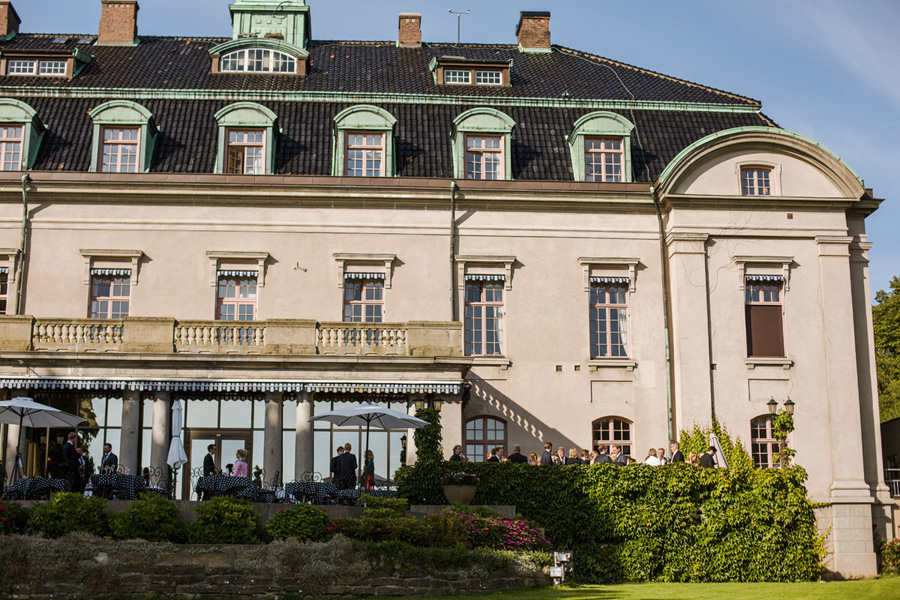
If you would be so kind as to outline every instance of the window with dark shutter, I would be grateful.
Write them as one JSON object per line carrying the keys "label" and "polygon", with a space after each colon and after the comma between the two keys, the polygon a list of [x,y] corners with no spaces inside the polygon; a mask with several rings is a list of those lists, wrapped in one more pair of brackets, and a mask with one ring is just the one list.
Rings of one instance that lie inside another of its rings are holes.
{"label": "window with dark shutter", "polygon": [[784,357],[782,296],[783,279],[778,276],[747,276],[745,284],[745,311],[748,357]]}

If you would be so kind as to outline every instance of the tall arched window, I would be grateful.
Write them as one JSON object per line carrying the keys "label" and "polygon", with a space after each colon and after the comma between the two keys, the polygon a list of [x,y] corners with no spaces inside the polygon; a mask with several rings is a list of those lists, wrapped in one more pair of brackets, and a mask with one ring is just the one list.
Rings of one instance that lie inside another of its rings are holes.
{"label": "tall arched window", "polygon": [[505,455],[507,449],[506,422],[497,418],[485,416],[480,416],[467,420],[465,431],[465,453],[471,462],[483,462],[492,448],[499,447],[503,448]]}
{"label": "tall arched window", "polygon": [[614,416],[608,416],[595,420],[592,425],[592,447],[596,449],[600,444],[611,445],[618,445],[625,456],[633,456],[633,423],[623,418]]}
{"label": "tall arched window", "polygon": [[773,432],[773,421],[771,415],[764,415],[751,420],[751,453],[754,461],[754,465],[758,468],[769,468],[774,466],[774,455],[780,451],[780,446]]}

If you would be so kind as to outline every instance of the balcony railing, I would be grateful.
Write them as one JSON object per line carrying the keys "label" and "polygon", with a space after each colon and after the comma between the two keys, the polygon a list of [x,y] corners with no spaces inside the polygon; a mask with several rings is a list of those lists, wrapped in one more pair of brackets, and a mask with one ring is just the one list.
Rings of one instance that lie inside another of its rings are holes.
{"label": "balcony railing", "polygon": [[34,318],[27,316],[0,316],[0,350],[11,351],[126,353],[235,354],[412,356],[417,357],[462,356],[462,328],[459,322],[351,323],[303,320],[231,321],[178,321],[168,318],[131,317],[119,320]]}
{"label": "balcony railing", "polygon": [[900,468],[885,468],[884,471],[885,483],[889,488],[892,497],[896,498],[900,497]]}

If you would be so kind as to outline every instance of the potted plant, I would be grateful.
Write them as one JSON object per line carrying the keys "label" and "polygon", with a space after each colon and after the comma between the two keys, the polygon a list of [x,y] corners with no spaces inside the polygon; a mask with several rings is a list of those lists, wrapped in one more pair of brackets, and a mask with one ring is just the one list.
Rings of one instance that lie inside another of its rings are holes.
{"label": "potted plant", "polygon": [[477,489],[477,485],[480,480],[476,475],[462,472],[456,472],[452,473],[448,473],[441,477],[441,481],[446,499],[452,504],[454,503],[469,504],[473,498]]}

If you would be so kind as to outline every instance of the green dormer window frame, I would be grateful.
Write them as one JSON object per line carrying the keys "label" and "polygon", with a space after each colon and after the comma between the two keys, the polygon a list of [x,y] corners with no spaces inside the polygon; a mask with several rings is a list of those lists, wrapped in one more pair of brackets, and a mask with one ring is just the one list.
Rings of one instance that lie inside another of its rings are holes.
{"label": "green dormer window frame", "polygon": [[266,107],[259,104],[248,102],[241,102],[225,106],[214,115],[218,125],[218,132],[217,153],[215,165],[215,173],[226,173],[229,144],[229,130],[260,130],[264,132],[263,139],[264,147],[263,151],[264,157],[263,174],[270,174],[274,173],[276,141],[276,135],[280,133],[277,127],[277,115]]}
{"label": "green dormer window frame", "polygon": [[500,138],[500,147],[502,153],[503,173],[502,180],[512,180],[511,155],[511,133],[516,124],[508,115],[495,109],[487,108],[474,108],[460,114],[454,119],[451,133],[453,165],[453,178],[466,179],[467,174],[466,147],[467,136],[495,136]]}
{"label": "green dormer window frame", "polygon": [[587,141],[593,138],[601,138],[621,140],[622,147],[621,152],[623,161],[622,176],[621,182],[632,182],[631,144],[630,139],[634,125],[625,118],[618,114],[606,111],[596,111],[583,116],[574,123],[573,128],[567,139],[569,145],[573,168],[574,181],[586,181],[585,156],[585,146]]}
{"label": "green dormer window frame", "polygon": [[347,164],[348,135],[362,133],[375,133],[383,136],[383,161],[382,176],[389,177],[395,176],[394,145],[394,137],[393,132],[397,119],[384,109],[371,105],[356,105],[343,110],[334,117],[334,134],[332,176],[347,176]]}
{"label": "green dormer window frame", "polygon": [[90,172],[102,171],[104,129],[136,129],[139,133],[137,143],[137,172],[149,172],[157,136],[159,131],[152,113],[146,108],[135,102],[123,100],[115,100],[99,105],[90,111],[89,115],[93,122],[93,129]]}
{"label": "green dormer window frame", "polygon": [[0,124],[7,126],[16,126],[23,127],[20,170],[30,170],[33,166],[46,128],[41,121],[34,109],[26,103],[10,98],[0,98]]}
{"label": "green dormer window frame", "polygon": [[[219,44],[211,48],[209,52],[212,61],[211,68],[212,73],[251,75],[305,75],[308,56],[308,52],[304,49],[279,39],[273,38],[244,37]],[[264,66],[260,69],[228,69],[229,58],[243,58],[245,63],[249,58],[248,52],[259,51],[265,56],[262,60],[275,60],[279,56],[285,59],[293,59],[295,63],[292,71],[274,70],[274,63],[272,67]],[[237,55],[240,51],[244,52],[243,56]]]}

